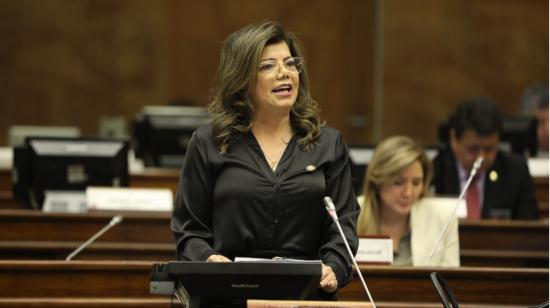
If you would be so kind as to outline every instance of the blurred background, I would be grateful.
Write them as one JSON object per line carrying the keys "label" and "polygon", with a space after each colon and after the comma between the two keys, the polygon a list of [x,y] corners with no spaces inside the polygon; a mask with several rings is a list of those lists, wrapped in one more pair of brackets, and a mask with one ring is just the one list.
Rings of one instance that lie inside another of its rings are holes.
{"label": "blurred background", "polygon": [[505,113],[516,113],[521,111],[521,97],[526,87],[538,83],[548,84],[548,0],[385,0],[327,0],[305,1],[208,0],[198,1],[172,0],[1,0],[0,8],[0,126],[0,145],[8,145],[8,127],[15,125],[57,125],[78,127],[84,135],[131,135],[131,122],[145,105],[165,105],[182,100],[198,106],[207,106],[210,85],[218,63],[218,52],[226,35],[248,24],[270,19],[280,21],[300,38],[305,48],[307,65],[312,81],[313,95],[323,109],[322,117],[330,125],[340,130],[349,144],[372,143],[392,134],[406,134],[426,144],[436,143],[437,128],[463,99],[474,96],[486,96],[495,100]]}

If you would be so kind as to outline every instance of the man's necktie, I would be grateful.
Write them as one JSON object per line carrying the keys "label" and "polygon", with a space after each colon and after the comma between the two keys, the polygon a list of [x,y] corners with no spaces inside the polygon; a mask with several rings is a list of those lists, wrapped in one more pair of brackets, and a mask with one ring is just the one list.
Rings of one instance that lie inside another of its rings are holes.
{"label": "man's necktie", "polygon": [[477,183],[478,177],[474,177],[471,182],[466,193],[467,212],[468,214],[467,216],[468,220],[479,220],[481,217],[480,201],[478,188],[477,187]]}

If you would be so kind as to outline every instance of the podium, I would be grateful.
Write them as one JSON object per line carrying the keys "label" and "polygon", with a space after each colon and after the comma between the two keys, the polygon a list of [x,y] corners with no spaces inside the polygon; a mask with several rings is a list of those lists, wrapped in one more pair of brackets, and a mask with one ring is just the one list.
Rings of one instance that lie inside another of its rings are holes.
{"label": "podium", "polygon": [[254,299],[303,300],[311,298],[317,293],[322,271],[320,262],[302,261],[294,261],[290,262],[278,261],[231,262],[223,263],[179,261],[177,262],[155,263],[151,269],[150,284],[150,294],[161,294],[174,295],[187,307],[193,308],[214,307],[246,307],[246,299]]}

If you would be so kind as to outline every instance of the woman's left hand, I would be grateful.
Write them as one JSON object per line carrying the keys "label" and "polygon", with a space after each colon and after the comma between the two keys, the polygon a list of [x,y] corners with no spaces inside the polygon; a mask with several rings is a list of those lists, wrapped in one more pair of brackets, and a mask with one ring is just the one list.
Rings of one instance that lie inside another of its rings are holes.
{"label": "woman's left hand", "polygon": [[334,273],[331,267],[327,266],[324,264],[322,264],[322,274],[320,282],[320,288],[329,293],[335,292],[337,290],[338,286],[338,282]]}

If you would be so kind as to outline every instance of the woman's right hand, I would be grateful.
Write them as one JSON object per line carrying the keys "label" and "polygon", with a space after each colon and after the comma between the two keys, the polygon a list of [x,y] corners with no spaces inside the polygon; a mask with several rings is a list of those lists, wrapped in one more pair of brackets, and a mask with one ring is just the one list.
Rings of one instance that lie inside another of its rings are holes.
{"label": "woman's right hand", "polygon": [[214,255],[210,255],[207,259],[207,262],[231,262],[231,260],[226,257],[222,255],[212,254]]}

